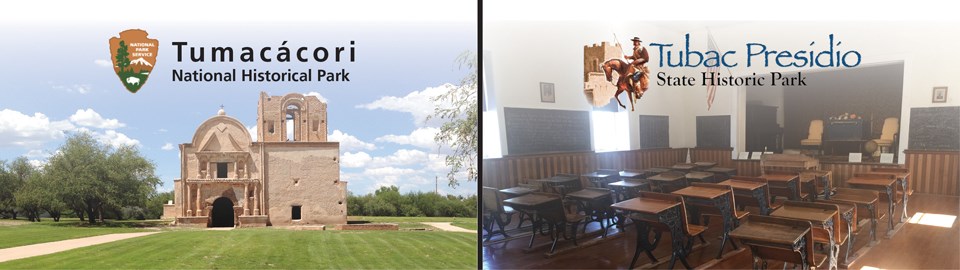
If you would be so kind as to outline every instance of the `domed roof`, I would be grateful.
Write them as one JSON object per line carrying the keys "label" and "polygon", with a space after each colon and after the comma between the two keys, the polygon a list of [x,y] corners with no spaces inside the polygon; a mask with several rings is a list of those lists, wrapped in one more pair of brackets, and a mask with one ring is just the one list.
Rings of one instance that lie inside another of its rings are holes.
{"label": "domed roof", "polygon": [[234,118],[226,115],[223,109],[220,109],[217,116],[213,116],[202,123],[198,127],[191,142],[200,151],[248,151],[252,142],[251,136],[246,128],[241,122]]}

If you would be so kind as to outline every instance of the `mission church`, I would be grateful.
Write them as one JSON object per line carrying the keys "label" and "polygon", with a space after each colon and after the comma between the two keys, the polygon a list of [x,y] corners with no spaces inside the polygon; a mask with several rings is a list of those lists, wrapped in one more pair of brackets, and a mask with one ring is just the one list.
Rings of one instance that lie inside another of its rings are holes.
{"label": "mission church", "polygon": [[217,114],[200,124],[190,142],[179,145],[181,164],[181,178],[174,180],[175,202],[167,211],[176,218],[175,224],[182,226],[211,227],[249,227],[346,224],[346,198],[347,182],[339,180],[339,142],[327,142],[327,105],[316,97],[293,93],[282,96],[269,96],[261,91],[257,114],[257,141],[252,141],[251,136],[243,124],[220,109]]}

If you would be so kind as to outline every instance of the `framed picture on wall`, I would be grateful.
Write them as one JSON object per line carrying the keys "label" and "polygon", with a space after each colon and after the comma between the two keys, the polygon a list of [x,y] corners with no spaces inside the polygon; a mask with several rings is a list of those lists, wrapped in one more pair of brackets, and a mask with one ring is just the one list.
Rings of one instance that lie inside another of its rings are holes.
{"label": "framed picture on wall", "polygon": [[947,87],[943,86],[944,87],[934,87],[933,89],[933,93],[932,102],[935,103],[945,103],[947,100]]}
{"label": "framed picture on wall", "polygon": [[555,103],[555,94],[554,83],[541,82],[540,84],[541,102],[546,103]]}

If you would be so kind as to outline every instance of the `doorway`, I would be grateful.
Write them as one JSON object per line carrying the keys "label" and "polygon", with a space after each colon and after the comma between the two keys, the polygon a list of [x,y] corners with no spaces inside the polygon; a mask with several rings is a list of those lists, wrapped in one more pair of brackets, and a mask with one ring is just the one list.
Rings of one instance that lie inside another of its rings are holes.
{"label": "doorway", "polygon": [[232,201],[228,198],[224,197],[220,197],[214,201],[211,216],[211,227],[234,227],[234,218],[233,205]]}

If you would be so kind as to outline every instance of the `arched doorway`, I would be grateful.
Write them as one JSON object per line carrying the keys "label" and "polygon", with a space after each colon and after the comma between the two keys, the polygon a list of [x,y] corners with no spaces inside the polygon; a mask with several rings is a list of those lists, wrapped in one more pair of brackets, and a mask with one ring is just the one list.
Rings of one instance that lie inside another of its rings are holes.
{"label": "arched doorway", "polygon": [[211,227],[234,227],[234,218],[233,205],[232,201],[228,198],[224,197],[220,197],[214,201],[211,216]]}

